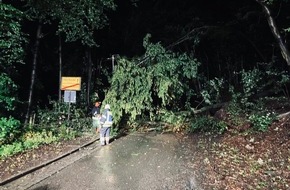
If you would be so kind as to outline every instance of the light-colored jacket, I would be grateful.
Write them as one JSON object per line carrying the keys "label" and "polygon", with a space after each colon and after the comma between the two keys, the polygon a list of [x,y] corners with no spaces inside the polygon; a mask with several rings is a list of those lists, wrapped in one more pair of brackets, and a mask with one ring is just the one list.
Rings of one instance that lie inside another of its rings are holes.
{"label": "light-colored jacket", "polygon": [[113,118],[112,113],[109,109],[105,109],[101,117],[100,122],[103,128],[104,127],[111,127],[113,123]]}

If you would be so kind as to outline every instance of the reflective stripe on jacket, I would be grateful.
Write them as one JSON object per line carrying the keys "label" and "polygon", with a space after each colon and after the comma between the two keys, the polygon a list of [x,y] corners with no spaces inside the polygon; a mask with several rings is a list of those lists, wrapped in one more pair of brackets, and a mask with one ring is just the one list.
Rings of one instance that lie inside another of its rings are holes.
{"label": "reflective stripe on jacket", "polygon": [[100,120],[102,125],[104,126],[102,127],[111,127],[113,123],[113,119],[112,112],[110,110],[106,109],[102,115],[101,120]]}

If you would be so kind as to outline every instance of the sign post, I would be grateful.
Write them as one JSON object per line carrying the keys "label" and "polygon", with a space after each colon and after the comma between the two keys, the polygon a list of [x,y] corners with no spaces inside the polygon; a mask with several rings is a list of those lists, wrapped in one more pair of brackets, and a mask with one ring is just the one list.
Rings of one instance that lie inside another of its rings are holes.
{"label": "sign post", "polygon": [[64,93],[64,102],[76,103],[76,91],[71,91],[65,90]]}
{"label": "sign post", "polygon": [[81,85],[81,77],[62,77],[61,84],[61,90],[71,90],[80,91]]}
{"label": "sign post", "polygon": [[62,77],[61,81],[61,85],[60,89],[65,91],[64,94],[64,102],[68,102],[69,103],[68,114],[68,121],[70,117],[70,104],[76,102],[76,91],[80,91],[81,87],[81,77]]}

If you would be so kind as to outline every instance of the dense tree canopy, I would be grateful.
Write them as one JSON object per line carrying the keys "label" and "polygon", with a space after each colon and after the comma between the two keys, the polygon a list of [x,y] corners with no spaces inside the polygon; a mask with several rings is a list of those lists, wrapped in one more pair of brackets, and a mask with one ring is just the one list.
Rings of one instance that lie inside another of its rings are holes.
{"label": "dense tree canopy", "polygon": [[45,1],[28,0],[27,2],[28,12],[32,18],[37,19],[44,23],[52,22],[54,21],[58,22],[58,26],[57,33],[65,33],[67,41],[75,41],[81,39],[82,43],[90,46],[95,45],[94,39],[93,37],[94,31],[104,27],[105,23],[107,22],[107,18],[104,12],[107,9],[115,9],[115,3],[111,0],[92,0],[80,1],[74,0],[56,1],[58,0],[53,1],[49,0]]}
{"label": "dense tree canopy", "polygon": [[[81,76],[84,80],[83,87],[93,84],[91,94],[103,100],[108,89],[112,83],[112,88],[122,88],[114,86],[115,81],[122,80],[116,78],[121,71],[116,69],[112,72],[112,64],[120,65],[119,69],[128,63],[138,65],[139,69],[156,69],[154,76],[158,76],[157,70],[162,67],[161,61],[166,65],[173,63],[178,56],[185,55],[198,64],[192,68],[197,72],[196,77],[185,83],[180,92],[177,80],[182,83],[187,78],[185,73],[174,78],[167,70],[162,85],[158,86],[158,78],[151,78],[154,84],[152,89],[162,87],[164,91],[156,91],[151,98],[159,97],[162,101],[154,105],[166,105],[173,96],[182,98],[173,100],[184,109],[186,105],[181,101],[188,101],[187,105],[192,106],[196,103],[211,103],[221,101],[228,98],[223,93],[233,86],[237,90],[241,82],[239,72],[246,72],[255,68],[266,70],[275,68],[275,72],[287,71],[287,46],[289,26],[289,1],[269,1],[249,0],[241,1],[219,0],[214,2],[206,0],[185,1],[145,0],[133,1],[91,0],[77,1],[73,0],[59,1],[39,1],[29,0],[20,2],[10,1],[2,1],[1,6],[6,5],[25,15],[23,22],[18,21],[18,13],[12,16],[17,27],[12,28],[2,27],[3,34],[12,29],[15,34],[11,35],[11,40],[16,40],[20,43],[14,43],[14,55],[9,58],[18,59],[15,53],[23,51],[26,52],[25,65],[17,66],[15,60],[4,59],[12,66],[19,70],[26,79],[30,78],[32,61],[35,51],[35,34],[40,23],[42,27],[39,37],[40,43],[36,59],[38,63],[36,74],[35,100],[33,104],[47,105],[49,97],[57,99],[58,83],[59,40],[57,35],[66,37],[62,49],[63,71],[64,75]],[[151,43],[160,45],[162,51],[154,59],[148,58],[148,46],[143,46],[143,39],[147,34],[151,34]],[[15,82],[23,92],[19,98],[26,103],[28,87],[31,80],[19,80]],[[21,36],[23,32],[28,34],[28,47],[22,46],[23,38]],[[135,78],[132,73],[126,73],[127,78]],[[5,55],[13,49],[9,48],[4,51]],[[164,85],[169,78],[171,86]],[[265,10],[265,6],[270,12],[270,17]],[[182,71],[175,67],[171,71]],[[85,92],[81,91],[78,95],[83,96]],[[275,21],[275,25],[271,25],[271,19]],[[12,77],[13,73],[8,73],[8,78]],[[188,96],[181,92],[189,92]],[[133,79],[132,84],[138,84]],[[86,80],[90,76],[93,80]],[[16,35],[15,30],[19,30]]]}
{"label": "dense tree canopy", "polygon": [[15,102],[18,98],[17,93],[17,86],[15,80],[15,75],[17,75],[17,70],[15,70],[17,64],[22,63],[23,57],[23,49],[22,45],[24,44],[25,40],[21,31],[21,27],[20,23],[23,16],[22,12],[9,5],[1,4],[0,5],[0,26],[1,30],[0,37],[0,98],[0,144],[7,142],[13,139],[13,135],[15,131],[19,127],[20,121],[14,118],[15,114],[12,114],[15,109]]}
{"label": "dense tree canopy", "polygon": [[23,13],[10,5],[0,4],[0,11],[1,9],[0,16],[1,20],[0,21],[0,26],[2,31],[0,34],[0,49],[1,47],[0,56],[0,72],[1,70],[0,79],[0,108],[1,106],[0,117],[5,115],[5,111],[14,110],[14,102],[17,98],[14,93],[17,87],[14,80],[17,73],[15,69],[18,64],[23,63],[23,58],[24,52],[23,47],[25,39],[21,30],[21,25],[20,23],[23,18]]}

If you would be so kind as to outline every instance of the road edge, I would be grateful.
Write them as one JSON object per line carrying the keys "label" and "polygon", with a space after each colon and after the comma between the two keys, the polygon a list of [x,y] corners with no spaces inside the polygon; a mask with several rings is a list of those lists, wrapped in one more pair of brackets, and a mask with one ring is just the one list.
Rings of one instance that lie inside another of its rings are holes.
{"label": "road edge", "polygon": [[13,181],[18,179],[28,174],[40,169],[53,163],[61,159],[66,157],[71,154],[76,152],[83,148],[84,148],[90,145],[99,140],[99,138],[96,138],[74,149],[59,156],[55,158],[43,163],[28,169],[20,173],[14,175],[0,182],[0,186],[2,186]]}

